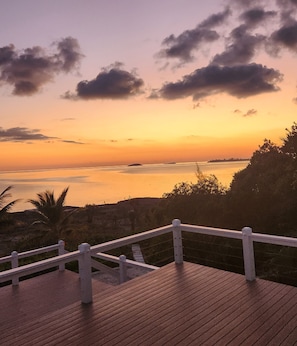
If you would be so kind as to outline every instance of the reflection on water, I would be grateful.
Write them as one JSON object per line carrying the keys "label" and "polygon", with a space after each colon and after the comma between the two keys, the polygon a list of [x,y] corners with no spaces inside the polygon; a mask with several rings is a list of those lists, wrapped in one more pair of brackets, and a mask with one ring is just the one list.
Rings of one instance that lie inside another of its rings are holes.
{"label": "reflection on water", "polygon": [[[66,186],[70,187],[66,200],[66,205],[79,206],[84,206],[87,204],[97,204],[112,203],[122,200],[137,197],[160,197],[166,192],[170,192],[177,183],[184,181],[191,182],[195,182],[196,162],[185,162],[187,163],[165,164],[148,164],[140,166],[112,166],[81,168],[17,171],[15,172],[4,172],[0,173],[0,187],[2,192],[8,186],[13,185],[12,196],[13,199],[21,199],[21,201],[15,205],[13,211],[19,211],[32,208],[32,204],[25,202],[29,199],[36,199],[36,194],[47,190],[54,191],[57,197]],[[235,162],[219,162],[215,163],[199,162],[198,164],[201,171],[206,174],[215,174],[222,184],[229,186],[234,174],[247,166],[248,161],[237,161]]]}

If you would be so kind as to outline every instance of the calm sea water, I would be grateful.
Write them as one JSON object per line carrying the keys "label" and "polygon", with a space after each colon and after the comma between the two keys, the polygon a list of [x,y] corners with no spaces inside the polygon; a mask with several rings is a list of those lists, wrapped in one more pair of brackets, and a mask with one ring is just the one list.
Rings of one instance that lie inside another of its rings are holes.
{"label": "calm sea water", "polygon": [[[122,200],[138,197],[161,197],[163,193],[170,192],[177,183],[185,181],[194,183],[196,180],[196,162],[184,162],[173,164],[147,164],[140,166],[111,166],[80,168],[56,169],[32,170],[4,172],[0,172],[0,188],[2,192],[8,186],[13,185],[12,194],[12,199],[22,199],[13,207],[12,211],[22,211],[34,207],[26,200],[37,198],[37,194],[46,190],[55,191],[56,198],[65,187],[69,186],[69,189],[66,200],[66,205],[77,206],[83,207],[87,204],[98,204],[113,203]],[[214,174],[223,185],[229,186],[234,174],[247,166],[248,161],[235,161],[233,162],[221,162],[217,163],[199,162],[198,165],[201,171],[206,174]]]}

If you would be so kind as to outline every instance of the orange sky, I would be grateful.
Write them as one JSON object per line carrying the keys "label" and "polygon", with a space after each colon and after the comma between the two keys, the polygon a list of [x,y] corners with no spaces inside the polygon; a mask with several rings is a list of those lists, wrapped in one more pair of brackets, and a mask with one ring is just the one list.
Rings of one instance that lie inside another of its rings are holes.
{"label": "orange sky", "polygon": [[202,2],[190,0],[186,3],[175,0],[140,2],[136,0],[126,0],[115,2],[98,1],[89,3],[79,0],[74,2],[62,1],[41,2],[16,0],[3,5],[0,15],[1,24],[0,41],[0,88],[1,108],[0,141],[1,151],[0,170],[9,170],[118,164],[193,161],[232,157],[249,158],[266,137],[278,143],[295,120],[297,74],[295,70],[297,47],[297,4],[290,0],[279,2],[252,1],[239,3],[235,0]]}

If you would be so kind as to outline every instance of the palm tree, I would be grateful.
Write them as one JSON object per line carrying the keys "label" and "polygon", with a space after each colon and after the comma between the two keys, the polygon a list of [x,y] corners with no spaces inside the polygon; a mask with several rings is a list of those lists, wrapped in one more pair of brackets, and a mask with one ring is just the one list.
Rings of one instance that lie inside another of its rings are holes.
{"label": "palm tree", "polygon": [[7,192],[12,189],[12,186],[8,186],[0,195],[0,221],[2,221],[7,214],[7,213],[18,200],[16,200],[12,201],[7,204],[4,203],[6,203],[6,199],[11,197],[11,194]]}
{"label": "palm tree", "polygon": [[47,226],[59,239],[63,228],[66,224],[69,218],[72,213],[65,213],[64,206],[65,199],[68,191],[69,187],[66,187],[56,201],[53,191],[46,190],[45,192],[37,194],[38,198],[37,200],[30,199],[28,202],[34,205],[39,215],[39,220],[34,222],[34,224],[43,224]]}

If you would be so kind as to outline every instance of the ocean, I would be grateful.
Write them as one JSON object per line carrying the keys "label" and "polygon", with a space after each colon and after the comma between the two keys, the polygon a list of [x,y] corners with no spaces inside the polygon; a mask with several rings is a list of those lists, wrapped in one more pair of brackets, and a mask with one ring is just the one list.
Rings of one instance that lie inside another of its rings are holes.
{"label": "ocean", "polygon": [[13,185],[11,192],[12,196],[7,202],[14,199],[20,199],[20,201],[14,205],[11,211],[21,211],[34,208],[31,204],[26,201],[29,199],[37,199],[37,194],[46,190],[54,191],[57,198],[64,188],[70,186],[66,199],[65,205],[82,207],[88,204],[104,204],[113,203],[123,200],[139,197],[161,197],[164,193],[172,191],[175,184],[182,182],[196,182],[196,164],[204,174],[214,174],[223,185],[229,186],[235,173],[245,168],[250,161],[226,161],[224,162],[188,162],[161,164],[146,164],[138,166],[129,166],[125,165],[70,168],[12,171],[0,172],[0,191],[2,191],[8,186]]}

